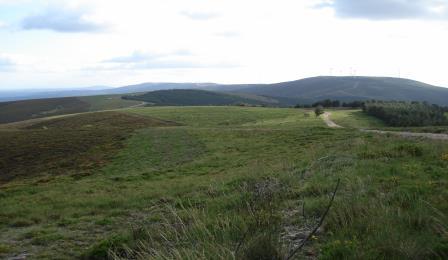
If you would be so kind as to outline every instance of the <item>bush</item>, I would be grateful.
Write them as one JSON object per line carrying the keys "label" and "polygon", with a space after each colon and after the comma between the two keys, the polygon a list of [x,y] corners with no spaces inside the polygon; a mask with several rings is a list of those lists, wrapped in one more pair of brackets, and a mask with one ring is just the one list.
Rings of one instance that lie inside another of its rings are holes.
{"label": "bush", "polygon": [[317,106],[314,110],[316,117],[324,113],[324,111],[322,106]]}

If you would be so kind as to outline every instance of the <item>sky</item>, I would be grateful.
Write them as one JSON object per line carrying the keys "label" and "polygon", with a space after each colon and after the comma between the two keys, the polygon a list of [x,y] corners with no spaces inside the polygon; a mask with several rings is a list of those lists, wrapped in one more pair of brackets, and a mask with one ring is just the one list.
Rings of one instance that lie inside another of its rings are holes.
{"label": "sky", "polygon": [[448,88],[448,0],[166,0],[0,0],[0,90],[44,88],[77,88],[91,86],[120,86],[145,82],[204,82],[227,83],[272,83],[323,75],[389,76],[409,78]]}

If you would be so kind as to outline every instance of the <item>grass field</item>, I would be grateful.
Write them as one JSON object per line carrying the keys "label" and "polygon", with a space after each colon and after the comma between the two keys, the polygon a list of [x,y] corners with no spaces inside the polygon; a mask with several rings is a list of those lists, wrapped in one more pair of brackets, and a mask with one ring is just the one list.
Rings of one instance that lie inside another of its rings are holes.
{"label": "grass field", "polygon": [[98,96],[93,96],[79,97],[78,99],[85,102],[89,104],[89,111],[94,111],[109,110],[125,108],[138,105],[142,103],[141,101],[129,100],[122,99],[122,95],[102,95]]}
{"label": "grass field", "polygon": [[[115,115],[86,114],[64,119],[46,121],[24,129],[0,131],[0,138],[10,143],[1,148],[25,157],[35,153],[27,143],[38,142],[43,150],[51,151],[65,143],[73,148],[83,143],[91,148],[77,154],[78,161],[88,162],[92,155],[104,158],[104,163],[90,165],[87,174],[75,174],[77,170],[64,164],[52,165],[62,172],[48,174],[48,163],[26,171],[27,165],[13,160],[2,161],[1,168],[21,172],[0,185],[0,258],[27,254],[30,259],[45,258],[70,259],[74,258],[105,259],[108,254],[116,258],[195,259],[284,259],[315,225],[325,210],[337,180],[340,179],[340,187],[324,224],[296,258],[349,259],[416,259],[448,257],[448,144],[444,142],[368,134],[349,128],[379,126],[379,122],[364,117],[355,111],[335,112],[335,121],[348,127],[343,129],[330,129],[310,112],[294,109],[227,107],[157,107],[122,110],[129,118],[120,113],[120,123],[116,125]],[[56,139],[58,130],[65,131],[76,126],[104,138],[94,142],[65,135],[72,140]],[[124,128],[118,140],[114,134]],[[34,140],[35,131],[42,135]],[[100,148],[112,144],[112,149]],[[21,139],[9,135],[22,135]],[[51,161],[61,161],[59,156]]]}
{"label": "grass field", "polygon": [[125,99],[141,101],[147,102],[148,104],[156,106],[209,106],[213,105],[216,106],[244,104],[257,105],[279,105],[279,101],[272,98],[268,98],[251,94],[247,94],[239,95],[235,93],[230,94],[222,92],[218,92],[192,89],[172,89],[170,90],[160,90],[139,94],[135,94],[124,96]]}
{"label": "grass field", "polygon": [[126,108],[138,105],[142,103],[141,101],[127,100],[121,99],[122,95],[104,95],[100,96],[74,97],[55,98],[28,100],[5,102],[0,102],[0,124],[4,123],[8,123],[39,118],[77,113]]}
{"label": "grass field", "polygon": [[351,128],[380,128],[386,125],[380,120],[373,117],[367,115],[360,110],[335,110],[331,112],[331,119],[336,123],[344,127]]}
{"label": "grass field", "polygon": [[441,133],[448,134],[448,126],[438,126],[416,127],[387,127],[385,123],[378,119],[371,116],[367,115],[360,110],[331,110],[331,119],[336,123],[344,127],[350,128],[379,129],[389,131],[400,131],[422,133]]}

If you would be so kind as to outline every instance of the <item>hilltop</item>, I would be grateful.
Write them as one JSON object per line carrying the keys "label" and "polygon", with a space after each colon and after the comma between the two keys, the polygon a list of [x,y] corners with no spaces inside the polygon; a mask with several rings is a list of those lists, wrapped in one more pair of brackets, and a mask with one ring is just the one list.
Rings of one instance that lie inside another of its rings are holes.
{"label": "hilltop", "polygon": [[312,103],[319,100],[328,99],[345,101],[377,99],[378,100],[384,100],[425,101],[441,105],[448,105],[448,88],[439,87],[417,81],[402,78],[380,77],[354,77],[320,76],[285,82],[269,84],[226,84],[204,83],[145,83],[114,88],[107,87],[101,88],[77,90],[70,91],[66,90],[48,92],[34,92],[29,94],[23,93],[14,95],[5,93],[0,93],[0,100],[19,100],[43,98],[84,96],[105,95],[121,95],[135,93],[141,93],[162,90],[185,89],[206,90],[210,91],[225,92],[233,94],[238,93],[269,97],[276,100],[283,105],[293,105],[296,103]]}
{"label": "hilltop", "polygon": [[376,99],[377,100],[391,100],[422,101],[442,105],[448,105],[448,88],[438,87],[424,83],[408,79],[384,77],[345,77],[321,76],[286,82],[271,84],[247,85],[233,85],[230,91],[249,93],[274,97],[285,97],[297,99],[298,102],[309,103],[325,99],[339,100],[343,101],[364,100]]}
{"label": "hilltop", "polygon": [[121,95],[106,95],[102,96],[70,97],[38,99],[2,102],[0,102],[0,124],[32,119],[68,114],[87,112],[124,108],[129,107],[139,106],[142,102],[121,99]]}

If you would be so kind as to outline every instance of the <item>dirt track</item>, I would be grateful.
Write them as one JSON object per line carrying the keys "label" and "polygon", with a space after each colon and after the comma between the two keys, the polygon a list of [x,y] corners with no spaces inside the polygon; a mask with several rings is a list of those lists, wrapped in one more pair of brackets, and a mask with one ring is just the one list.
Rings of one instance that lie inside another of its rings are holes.
{"label": "dirt track", "polygon": [[[431,139],[436,140],[447,140],[448,142],[448,134],[423,133],[408,132],[394,131],[373,130],[367,129],[358,129],[362,132],[370,133],[385,134],[395,135],[408,138],[414,138],[418,137]],[[330,119],[331,112],[325,112],[323,115],[323,119],[327,126],[331,128],[343,128],[343,127],[337,124]]]}
{"label": "dirt track", "polygon": [[404,137],[420,137],[437,140],[447,140],[448,142],[448,134],[444,134],[426,133],[404,132],[390,131],[374,130],[364,129],[360,129],[360,131],[370,133],[387,134],[396,135]]}
{"label": "dirt track", "polygon": [[331,120],[329,116],[332,114],[328,112],[326,112],[321,116],[323,116],[323,120],[324,120],[328,127],[333,128],[343,128],[343,127],[337,124]]}

